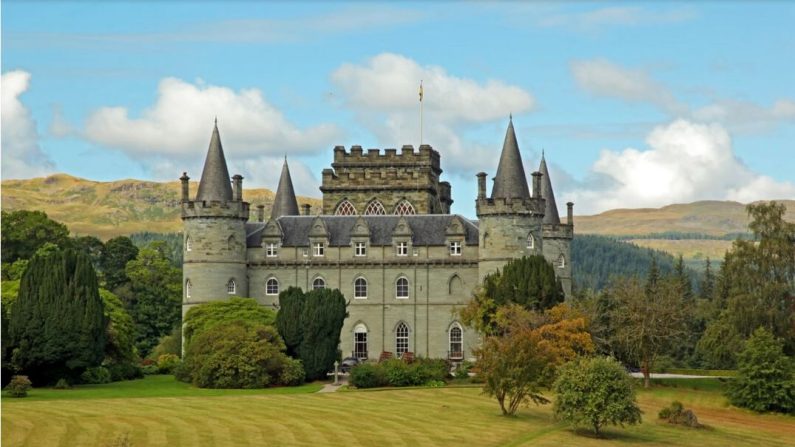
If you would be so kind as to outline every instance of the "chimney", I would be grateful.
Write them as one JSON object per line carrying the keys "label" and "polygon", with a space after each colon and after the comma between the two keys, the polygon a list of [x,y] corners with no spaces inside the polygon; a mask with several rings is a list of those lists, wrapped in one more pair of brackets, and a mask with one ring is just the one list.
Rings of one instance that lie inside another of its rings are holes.
{"label": "chimney", "polygon": [[237,174],[232,177],[233,181],[233,201],[242,201],[242,184],[243,176]]}
{"label": "chimney", "polygon": [[264,222],[264,205],[260,204],[261,205],[257,205],[257,221],[260,222]]}
{"label": "chimney", "polygon": [[478,179],[478,192],[477,199],[486,199],[486,180],[487,174],[484,172],[480,172],[476,175]]}
{"label": "chimney", "polygon": [[543,174],[537,171],[532,173],[533,181],[533,189],[532,193],[534,198],[541,198],[541,183]]}
{"label": "chimney", "polygon": [[186,172],[183,172],[183,174],[181,178],[180,176],[182,190],[181,197],[181,201],[184,203],[189,201],[189,180],[190,178],[188,177]]}
{"label": "chimney", "polygon": [[301,206],[303,210],[303,213],[301,213],[305,216],[307,216],[311,215],[311,205],[307,203],[306,203]]}
{"label": "chimney", "polygon": [[574,203],[572,202],[568,202],[567,205],[567,225],[573,225],[573,209]]}

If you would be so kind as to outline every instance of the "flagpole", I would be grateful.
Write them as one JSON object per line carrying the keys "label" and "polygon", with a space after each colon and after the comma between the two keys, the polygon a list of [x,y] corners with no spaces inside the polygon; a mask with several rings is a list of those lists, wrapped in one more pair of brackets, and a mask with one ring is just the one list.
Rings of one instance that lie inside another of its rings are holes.
{"label": "flagpole", "polygon": [[419,90],[420,112],[420,145],[424,144],[423,143],[423,90],[422,79],[421,81]]}

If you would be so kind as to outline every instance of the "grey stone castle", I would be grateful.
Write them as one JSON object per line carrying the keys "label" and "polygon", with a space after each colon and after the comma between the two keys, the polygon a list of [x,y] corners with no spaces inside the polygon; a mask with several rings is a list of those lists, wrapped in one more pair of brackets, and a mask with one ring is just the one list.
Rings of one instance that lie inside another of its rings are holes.
{"label": "grey stone castle", "polygon": [[349,315],[341,332],[342,355],[376,359],[388,352],[398,356],[409,351],[420,356],[458,360],[469,357],[478,340],[475,332],[459,323],[456,311],[470,300],[474,289],[484,277],[514,258],[541,253],[554,266],[568,298],[571,294],[570,244],[573,237],[572,203],[568,203],[568,222],[561,223],[546,163],[543,156],[538,171],[532,173],[533,189],[530,193],[512,122],[509,123],[490,197],[487,193],[486,173],[477,173],[478,191],[476,199],[477,222],[451,213],[451,184],[441,181],[440,154],[428,145],[421,145],[417,153],[411,145],[397,149],[371,149],[335,147],[333,165],[322,173],[323,210],[315,214],[307,204],[300,213],[286,159],[283,167],[270,217],[266,221],[263,205],[257,207],[255,222],[250,220],[250,205],[243,200],[242,175],[230,178],[217,125],[213,131],[196,197],[191,200],[187,174],[182,176],[182,217],[184,225],[183,314],[193,305],[235,296],[252,297],[263,305],[278,307],[278,293],[290,286],[340,289],[349,301]]}

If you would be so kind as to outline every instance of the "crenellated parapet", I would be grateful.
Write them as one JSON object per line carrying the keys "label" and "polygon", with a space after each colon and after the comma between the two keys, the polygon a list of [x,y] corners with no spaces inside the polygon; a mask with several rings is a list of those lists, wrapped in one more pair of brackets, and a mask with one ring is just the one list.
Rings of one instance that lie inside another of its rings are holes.
{"label": "crenellated parapet", "polygon": [[528,198],[524,199],[516,198],[493,198],[481,197],[476,200],[476,212],[479,217],[484,216],[514,215],[517,216],[543,216],[545,207],[545,200],[541,198]]}
{"label": "crenellated parapet", "polygon": [[564,239],[573,239],[574,233],[574,226],[566,224],[542,224],[542,234],[545,239],[557,238]]}
{"label": "crenellated parapet", "polygon": [[399,153],[397,149],[391,148],[381,150],[376,148],[364,149],[358,145],[353,145],[348,152],[344,146],[334,146],[334,159],[332,166],[335,170],[339,168],[381,165],[382,166],[427,167],[435,171],[437,175],[441,174],[440,161],[440,154],[429,145],[421,145],[417,152],[412,145],[403,145]]}
{"label": "crenellated parapet", "polygon": [[189,201],[181,203],[182,219],[205,218],[234,219],[245,221],[249,220],[249,203],[241,201]]}

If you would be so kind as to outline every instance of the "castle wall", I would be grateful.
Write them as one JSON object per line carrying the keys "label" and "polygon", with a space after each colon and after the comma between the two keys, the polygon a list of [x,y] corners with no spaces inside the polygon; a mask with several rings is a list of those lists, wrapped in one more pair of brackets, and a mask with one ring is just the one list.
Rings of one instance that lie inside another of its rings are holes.
{"label": "castle wall", "polygon": [[[543,226],[544,241],[543,254],[548,262],[554,266],[556,272],[556,276],[560,278],[564,291],[567,300],[572,298],[572,275],[571,252],[571,241],[573,237],[573,227],[569,225],[551,225],[547,224]],[[561,267],[561,256],[563,260],[563,267]]]}

